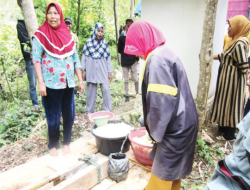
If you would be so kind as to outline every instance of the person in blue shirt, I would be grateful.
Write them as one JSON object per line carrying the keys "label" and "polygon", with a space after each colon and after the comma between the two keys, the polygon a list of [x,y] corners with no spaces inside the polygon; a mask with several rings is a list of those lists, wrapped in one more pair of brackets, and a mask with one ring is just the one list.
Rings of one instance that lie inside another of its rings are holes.
{"label": "person in blue shirt", "polygon": [[69,145],[71,141],[71,133],[75,115],[74,92],[75,83],[74,74],[76,72],[79,81],[78,88],[79,92],[83,94],[84,90],[80,67],[81,67],[74,41],[63,19],[63,15],[60,6],[56,3],[51,3],[47,6],[46,13],[46,20],[42,26],[37,30],[33,36],[33,45],[32,47],[33,61],[37,76],[39,85],[39,95],[41,95],[43,104],[45,110],[48,127],[49,144],[48,144],[50,155],[57,156],[58,154],[57,148],[60,134],[60,117],[63,116],[63,153],[66,154],[70,153]]}

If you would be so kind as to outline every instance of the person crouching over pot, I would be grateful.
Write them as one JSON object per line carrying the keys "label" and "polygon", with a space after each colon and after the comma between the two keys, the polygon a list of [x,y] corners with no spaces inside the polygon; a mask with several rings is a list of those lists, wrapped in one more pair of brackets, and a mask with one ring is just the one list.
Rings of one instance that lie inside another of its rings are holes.
{"label": "person crouching over pot", "polygon": [[144,122],[146,128],[150,136],[155,142],[153,149],[148,156],[153,160],[151,177],[145,190],[179,190],[181,186],[181,179],[191,173],[193,163],[196,140],[198,129],[198,116],[184,68],[178,56],[165,44],[165,38],[160,30],[151,24],[142,20],[140,20],[133,23],[127,33],[125,49],[125,54],[137,55],[142,59],[146,59],[146,63],[142,78],[142,95]]}

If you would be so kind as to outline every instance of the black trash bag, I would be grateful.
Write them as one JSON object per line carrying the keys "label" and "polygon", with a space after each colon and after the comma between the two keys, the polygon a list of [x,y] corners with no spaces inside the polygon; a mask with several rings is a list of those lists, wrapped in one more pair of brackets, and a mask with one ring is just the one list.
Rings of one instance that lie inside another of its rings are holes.
{"label": "black trash bag", "polygon": [[145,127],[144,122],[144,116],[142,114],[138,120],[141,126],[141,127]]}
{"label": "black trash bag", "polygon": [[117,153],[111,153],[109,156],[109,163],[108,174],[111,179],[117,182],[119,182],[126,179],[128,175],[129,165],[129,160],[126,154],[119,152]]}

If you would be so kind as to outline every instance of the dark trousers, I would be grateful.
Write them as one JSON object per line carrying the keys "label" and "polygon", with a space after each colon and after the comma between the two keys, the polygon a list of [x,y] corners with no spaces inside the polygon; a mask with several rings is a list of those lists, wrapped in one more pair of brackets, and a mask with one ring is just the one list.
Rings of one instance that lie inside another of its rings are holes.
{"label": "dark trousers", "polygon": [[224,133],[223,137],[227,140],[232,140],[236,138],[235,135],[236,128],[228,127],[220,126],[219,129],[222,133]]}
{"label": "dark trousers", "polygon": [[244,110],[244,115],[245,117],[250,110],[250,99],[248,99],[247,103]]}
{"label": "dark trousers", "polygon": [[29,87],[30,97],[32,101],[33,106],[38,105],[37,95],[36,90],[36,75],[34,67],[34,65],[30,63],[32,63],[32,59],[30,58],[26,58],[25,60],[26,66],[26,70],[29,83]]}
{"label": "dark trousers", "polygon": [[60,133],[60,118],[62,114],[63,122],[63,145],[69,145],[71,141],[71,135],[75,114],[74,93],[74,88],[58,89],[53,89],[47,88],[47,96],[42,97],[43,107],[44,105],[45,110],[48,127],[49,143],[48,148],[49,146],[49,149],[55,148],[58,144]]}

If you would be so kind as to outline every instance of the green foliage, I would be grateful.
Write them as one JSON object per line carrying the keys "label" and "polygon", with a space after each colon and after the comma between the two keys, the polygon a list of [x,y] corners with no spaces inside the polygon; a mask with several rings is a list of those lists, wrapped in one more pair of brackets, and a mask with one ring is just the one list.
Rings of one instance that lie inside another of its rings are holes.
{"label": "green foliage", "polygon": [[[0,26],[0,112],[0,146],[7,143],[11,143],[21,138],[26,137],[32,132],[32,130],[39,120],[44,119],[45,115],[42,108],[39,112],[31,112],[32,107],[29,95],[29,85],[25,68],[25,62],[22,55],[19,41],[17,37],[17,33],[16,29],[17,19],[24,19],[20,8],[15,0],[2,0],[0,3],[0,20],[4,20]],[[80,13],[79,38],[80,44],[79,53],[79,57],[81,57],[81,50],[87,39],[91,36],[95,24],[98,20],[103,23],[105,27],[105,32],[104,36],[110,47],[113,70],[120,69],[122,68],[117,64],[117,51],[115,41],[115,30],[113,8],[113,1],[105,0],[80,0]],[[56,0],[55,2],[59,3],[63,11],[64,17],[71,17],[73,21],[73,32],[77,34],[78,16],[78,1],[72,0]],[[113,107],[118,106],[123,102],[123,96],[124,92],[123,85],[123,81],[113,80],[110,86]],[[45,20],[45,13],[48,3],[52,2],[52,0],[33,0],[35,6],[39,7],[35,10],[39,25],[41,25]],[[118,1],[118,9],[119,25],[124,23],[130,14],[130,1]],[[86,92],[83,94],[76,94],[75,98],[76,112],[81,113],[85,112],[86,108]],[[97,111],[102,110],[102,94],[100,88],[98,88],[96,109]],[[42,132],[46,137],[47,133],[47,130],[43,125]],[[28,150],[30,147],[22,147]],[[140,1],[136,0],[136,4]],[[12,97],[12,93],[14,97],[14,101]]]}
{"label": "green foliage", "polygon": [[136,113],[138,114],[129,114],[129,122],[135,125],[135,127],[137,123],[138,125],[138,121],[141,115],[141,113]]}
{"label": "green foliage", "polygon": [[46,8],[49,3],[49,1],[47,0],[33,0],[34,6],[37,7],[35,10],[39,26],[42,25],[45,20],[45,16]]}
{"label": "green foliage", "polygon": [[[121,104],[123,97],[122,95],[124,90],[123,87],[123,81],[119,80],[116,80],[110,83],[111,100],[112,102],[112,107],[118,106]],[[83,94],[76,93],[75,97],[75,101],[76,113],[84,113],[86,110],[86,95],[87,85],[85,82],[85,93]],[[102,109],[102,101],[103,103],[102,93],[99,85],[98,84],[96,100],[96,105],[95,110],[97,111],[101,111]]]}
{"label": "green foliage", "polygon": [[207,145],[205,141],[201,139],[198,139],[197,141],[196,148],[199,155],[201,157],[208,163],[213,166],[215,166],[216,165],[215,160],[214,158],[217,157],[220,159],[222,159],[224,157],[224,153],[220,150],[219,149],[219,144],[217,144],[217,149],[215,149]]}
{"label": "green foliage", "polygon": [[44,118],[44,114],[41,110],[35,112],[31,110],[32,106],[29,100],[22,102],[16,98],[15,101],[5,105],[9,108],[4,111],[1,113],[5,116],[0,118],[0,138],[2,141],[0,144],[1,145],[5,143],[10,143],[18,140],[25,137],[28,137],[30,133],[31,133],[33,128],[37,123],[39,117],[40,119]]}
{"label": "green foliage", "polygon": [[198,186],[194,185],[189,188],[191,190],[204,190],[205,186],[206,185],[202,184]]}
{"label": "green foliage", "polygon": [[111,96],[113,108],[115,106],[120,106],[123,101],[124,88],[123,85],[123,80],[113,80],[111,84],[110,85]]}
{"label": "green foliage", "polygon": [[[0,26],[0,34],[1,32],[0,39],[0,96],[1,100],[13,101],[10,90],[12,90],[14,97],[17,98],[21,97],[23,98],[27,98],[28,85],[27,78],[25,71],[25,64],[23,60],[20,48],[20,44],[17,37],[16,25],[17,23],[17,18],[20,18],[21,13],[20,9],[17,5],[13,6],[12,3],[15,5],[16,1],[11,2],[6,0],[0,7],[0,12],[5,14],[0,14],[0,20],[6,20]],[[8,82],[10,86],[9,89]],[[4,70],[5,67],[5,72]]]}

